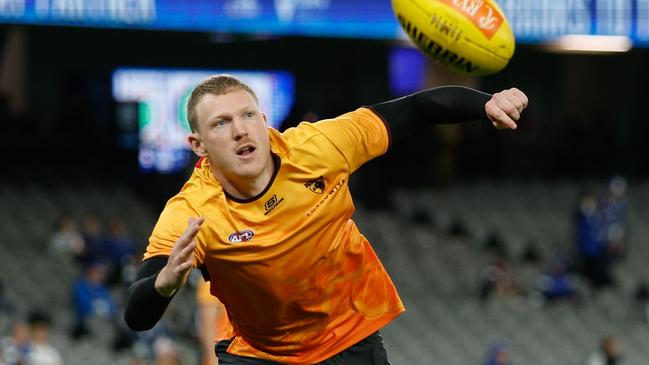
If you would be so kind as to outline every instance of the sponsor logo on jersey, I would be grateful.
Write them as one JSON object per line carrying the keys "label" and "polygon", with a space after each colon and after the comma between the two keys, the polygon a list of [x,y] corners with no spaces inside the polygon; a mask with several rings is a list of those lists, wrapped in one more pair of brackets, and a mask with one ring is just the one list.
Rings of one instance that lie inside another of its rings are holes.
{"label": "sponsor logo on jersey", "polygon": [[277,207],[280,203],[284,201],[283,197],[278,198],[275,194],[265,203],[265,211],[264,215],[268,215],[271,211]]}
{"label": "sponsor logo on jersey", "polygon": [[229,241],[233,243],[240,243],[249,241],[253,238],[254,234],[255,233],[251,230],[241,230],[243,231],[238,231],[231,234],[228,238]]}
{"label": "sponsor logo on jersey", "polygon": [[323,177],[322,176],[318,178],[313,180],[308,181],[304,184],[306,188],[307,188],[313,192],[319,194],[323,194],[323,193],[325,189],[325,181]]}
{"label": "sponsor logo on jersey", "polygon": [[331,197],[336,194],[341,187],[342,187],[345,182],[345,179],[341,179],[336,185],[332,187],[324,197],[312,208],[306,214],[307,217],[311,215],[320,207]]}

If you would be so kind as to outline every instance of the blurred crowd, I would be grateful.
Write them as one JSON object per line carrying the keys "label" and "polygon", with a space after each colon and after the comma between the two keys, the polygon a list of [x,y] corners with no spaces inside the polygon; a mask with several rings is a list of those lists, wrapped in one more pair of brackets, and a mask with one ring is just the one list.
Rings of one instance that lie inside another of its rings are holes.
{"label": "blurred crowd", "polygon": [[[528,297],[534,302],[542,305],[566,301],[578,303],[584,293],[580,292],[580,287],[595,292],[602,289],[615,287],[617,283],[612,271],[613,265],[623,259],[627,251],[626,236],[627,225],[626,220],[627,203],[625,178],[613,177],[603,193],[597,194],[598,189],[586,189],[578,198],[572,219],[574,240],[570,252],[555,252],[552,257],[542,259],[535,242],[530,242],[519,261],[542,268],[542,274],[537,277],[532,287],[527,287],[516,278],[511,269],[513,260],[507,251],[506,246],[498,235],[491,235],[484,245],[495,253],[494,263],[484,268],[480,286],[480,298],[484,300]],[[580,280],[586,283],[580,286]]]}
{"label": "blurred crowd", "polygon": [[32,311],[28,316],[27,321],[18,320],[14,322],[9,335],[4,337],[0,340],[0,364],[7,365],[63,365],[63,360],[59,352],[49,341],[49,329],[51,320],[46,313],[39,311]]}
{"label": "blurred crowd", "polygon": [[[209,284],[204,282],[197,271],[191,275],[189,287],[196,291],[191,328],[179,328],[173,326],[174,307],[152,330],[136,333],[126,328],[122,318],[122,307],[127,287],[134,279],[144,245],[130,237],[128,223],[117,217],[102,217],[92,214],[80,216],[65,213],[55,223],[48,244],[50,256],[67,267],[74,267],[75,278],[69,282],[70,320],[66,334],[72,342],[94,339],[100,331],[110,329],[112,351],[129,354],[133,364],[175,365],[184,363],[179,348],[179,339],[193,341],[195,354],[202,365],[217,365],[213,350],[215,338],[229,335],[231,331],[223,305],[209,295]],[[479,281],[479,300],[490,303],[523,302],[544,307],[564,302],[579,306],[589,294],[616,287],[617,283],[612,267],[623,260],[628,250],[626,213],[628,204],[625,179],[617,177],[610,180],[605,188],[587,189],[577,198],[572,219],[574,230],[573,251],[559,252],[544,259],[532,241],[519,259],[511,257],[502,239],[497,234],[489,235],[484,245],[493,252],[493,261],[483,269]],[[0,312],[8,313],[13,319],[10,332],[0,342],[0,365],[63,365],[63,357],[48,337],[52,322],[47,311],[32,311],[24,318],[18,318],[15,303],[5,296],[0,282]],[[623,358],[619,338],[608,334],[592,353],[585,357],[585,365],[620,364]],[[514,365],[511,350],[512,344],[505,339],[494,343],[486,349],[484,365]],[[536,267],[537,276],[530,285],[519,278],[512,267],[522,263]],[[649,315],[649,287],[639,287],[637,297],[645,303]],[[449,234],[466,233],[462,227],[453,226]]]}
{"label": "blurred crowd", "polygon": [[49,245],[50,251],[53,256],[77,268],[78,275],[71,288],[74,313],[74,322],[70,333],[71,337],[76,339],[92,334],[87,323],[93,317],[105,317],[115,322],[119,322],[119,312],[116,299],[110,289],[125,289],[134,277],[137,247],[134,241],[128,236],[125,222],[118,218],[114,218],[110,220],[108,232],[104,233],[101,220],[95,215],[89,214],[82,219],[82,227],[78,230],[76,220],[71,215],[63,215],[57,223]]}
{"label": "blurred crowd", "polygon": [[[559,252],[544,261],[532,241],[521,257],[521,262],[543,268],[531,287],[526,286],[512,270],[513,260],[508,253],[504,244],[498,235],[491,235],[484,245],[495,253],[493,262],[484,269],[480,279],[479,296],[482,301],[529,303],[533,305],[545,306],[561,303],[581,304],[589,294],[595,295],[601,290],[617,288],[618,282],[612,269],[616,263],[621,262],[627,253],[627,209],[628,205],[626,180],[621,177],[612,177],[604,189],[590,188],[585,189],[578,198],[574,210],[573,221],[573,249],[568,252]],[[608,335],[603,337],[598,348],[591,353],[585,361],[586,365],[607,365],[620,364],[623,357],[619,338],[613,335]],[[512,365],[510,358],[510,345],[505,342],[500,342],[493,345],[486,356],[485,365]],[[647,309],[647,320],[649,320],[649,288],[641,284],[635,295],[636,299],[644,302]]]}
{"label": "blurred crowd", "polygon": [[[150,331],[134,332],[127,328],[122,317],[123,304],[128,286],[134,279],[137,266],[141,259],[143,244],[132,240],[127,222],[117,217],[104,219],[94,214],[86,214],[79,218],[72,214],[64,214],[55,222],[48,244],[50,258],[67,268],[72,268],[75,277],[70,280],[63,273],[59,276],[61,280],[69,280],[70,323],[64,324],[69,342],[98,341],[98,337],[109,337],[111,350],[115,353],[127,353],[134,365],[178,365],[182,363],[178,342],[180,338],[194,344],[197,358],[205,358],[204,365],[216,364],[212,346],[217,335],[228,321],[221,304],[204,298],[210,295],[198,273],[192,276],[192,287],[197,291],[195,304],[192,308],[197,312],[189,316],[191,323],[189,327],[178,330],[174,325],[173,310]],[[58,349],[48,341],[48,333],[52,321],[47,310],[34,310],[23,319],[15,302],[5,295],[0,281],[0,314],[11,319],[10,332],[2,340],[0,348],[0,365],[63,365],[63,359]],[[213,322],[214,326],[199,326],[201,320]]]}

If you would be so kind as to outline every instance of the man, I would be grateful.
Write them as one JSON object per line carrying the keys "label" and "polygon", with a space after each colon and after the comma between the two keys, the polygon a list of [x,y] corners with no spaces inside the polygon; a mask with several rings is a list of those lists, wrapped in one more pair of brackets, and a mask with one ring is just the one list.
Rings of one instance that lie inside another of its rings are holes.
{"label": "man", "polygon": [[517,89],[506,90],[492,96],[465,87],[446,87],[427,90],[402,98],[359,109],[333,119],[301,124],[282,133],[269,128],[253,89],[232,76],[220,75],[203,80],[192,92],[187,107],[192,132],[188,138],[194,152],[201,157],[192,175],[180,192],[167,203],[152,234],[137,280],[130,288],[125,314],[126,323],[135,330],[146,330],[158,321],[173,296],[184,284],[191,269],[198,266],[211,283],[211,293],[224,303],[235,333],[233,338],[216,343],[216,351],[220,364],[387,364],[387,357],[378,330],[405,310],[392,282],[370,245],[351,219],[354,208],[348,188],[348,177],[365,162],[386,152],[391,137],[400,138],[422,126],[446,122],[462,122],[489,118],[497,128],[516,128],[516,121],[527,104],[527,97]]}

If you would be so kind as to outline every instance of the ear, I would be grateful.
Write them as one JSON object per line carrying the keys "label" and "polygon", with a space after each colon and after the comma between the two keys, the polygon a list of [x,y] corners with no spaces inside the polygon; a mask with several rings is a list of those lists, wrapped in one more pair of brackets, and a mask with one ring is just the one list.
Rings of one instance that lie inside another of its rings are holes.
{"label": "ear", "polygon": [[195,132],[192,133],[188,135],[188,141],[194,153],[200,157],[207,157],[207,150],[206,150],[202,141],[199,134]]}
{"label": "ear", "polygon": [[268,127],[268,119],[266,114],[264,113],[262,113],[262,116],[266,127]]}

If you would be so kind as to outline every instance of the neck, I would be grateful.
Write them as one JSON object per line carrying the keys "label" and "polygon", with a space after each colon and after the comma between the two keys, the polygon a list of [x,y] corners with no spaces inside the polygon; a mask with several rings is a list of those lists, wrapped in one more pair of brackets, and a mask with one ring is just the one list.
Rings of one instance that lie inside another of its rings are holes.
{"label": "neck", "polygon": [[227,177],[221,172],[212,167],[212,173],[227,194],[237,199],[249,199],[258,195],[264,191],[270,182],[274,174],[276,167],[274,158],[271,153],[271,157],[268,164],[258,176],[250,177],[251,176],[239,177]]}

